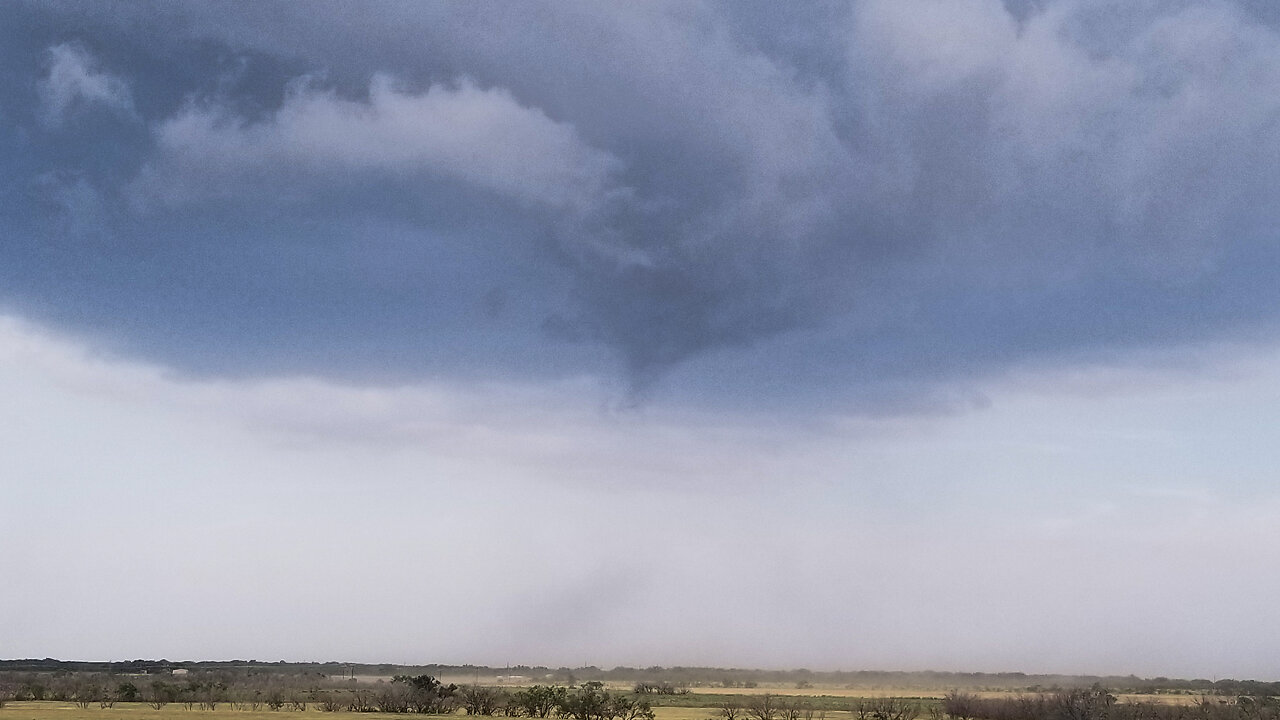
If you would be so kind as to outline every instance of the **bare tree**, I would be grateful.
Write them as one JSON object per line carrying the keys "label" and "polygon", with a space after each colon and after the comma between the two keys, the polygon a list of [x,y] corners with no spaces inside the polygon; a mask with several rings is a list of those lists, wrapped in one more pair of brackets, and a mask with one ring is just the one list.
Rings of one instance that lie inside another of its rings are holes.
{"label": "bare tree", "polygon": [[498,689],[476,685],[472,685],[462,688],[460,695],[465,714],[476,715],[492,716],[505,706],[506,694]]}
{"label": "bare tree", "polygon": [[374,712],[374,704],[371,691],[362,689],[355,689],[351,695],[349,709],[353,712]]}
{"label": "bare tree", "polygon": [[971,694],[952,691],[943,698],[941,706],[946,715],[954,720],[970,720],[976,716],[979,701],[977,697]]}
{"label": "bare tree", "polygon": [[[917,720],[922,710],[920,703],[899,698],[883,698],[867,699],[863,698],[851,706],[850,711],[859,720]],[[943,706],[947,706],[947,701],[944,697]]]}
{"label": "bare tree", "polygon": [[71,699],[79,708],[86,709],[94,703],[102,701],[106,695],[104,687],[95,679],[82,679],[73,686]]}
{"label": "bare tree", "polygon": [[311,698],[313,702],[321,711],[328,712],[335,712],[348,708],[350,704],[344,691],[322,691],[318,689],[312,691]]}
{"label": "bare tree", "polygon": [[386,713],[407,713],[410,708],[408,693],[404,688],[396,685],[391,685],[383,688],[378,692],[374,701],[379,712]]}
{"label": "bare tree", "polygon": [[717,707],[716,717],[720,720],[738,720],[739,716],[742,712],[742,707],[737,701],[729,700],[718,704]]}
{"label": "bare tree", "polygon": [[751,698],[746,707],[746,712],[748,716],[754,720],[776,720],[780,710],[778,701],[776,697],[769,693],[756,696]]}
{"label": "bare tree", "polygon": [[211,711],[215,710],[224,697],[226,692],[226,686],[221,683],[210,681],[201,684],[197,692],[201,709]]}

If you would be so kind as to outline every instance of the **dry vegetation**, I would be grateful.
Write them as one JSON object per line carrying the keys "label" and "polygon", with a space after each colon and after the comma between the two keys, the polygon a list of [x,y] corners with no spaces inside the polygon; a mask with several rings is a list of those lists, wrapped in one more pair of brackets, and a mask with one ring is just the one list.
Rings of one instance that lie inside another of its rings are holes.
{"label": "dry vegetation", "polygon": [[359,713],[374,719],[404,714],[473,715],[568,720],[1280,720],[1280,683],[1120,678],[1124,691],[1110,692],[1094,679],[1041,676],[926,673],[825,673],[702,668],[578,669],[521,668],[500,673],[488,668],[425,666],[452,672],[400,674],[395,671],[423,669],[329,664],[324,666],[277,663],[190,663],[180,669],[165,661],[106,664],[0,660],[0,720],[171,720],[216,714],[229,720],[283,720],[288,715]]}

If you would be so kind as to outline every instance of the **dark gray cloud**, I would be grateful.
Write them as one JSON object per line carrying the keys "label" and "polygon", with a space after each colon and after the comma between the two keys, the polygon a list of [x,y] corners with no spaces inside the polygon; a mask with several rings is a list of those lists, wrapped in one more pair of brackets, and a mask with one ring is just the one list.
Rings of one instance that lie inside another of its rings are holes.
{"label": "dark gray cloud", "polygon": [[524,5],[48,4],[18,6],[6,27],[0,87],[0,149],[10,170],[0,183],[3,300],[27,314],[100,335],[120,348],[204,373],[259,373],[306,370],[367,379],[423,376],[612,373],[634,388],[716,402],[912,400],[937,391],[921,385],[979,376],[1021,363],[1116,356],[1135,349],[1275,335],[1280,39],[1267,4],[872,0],[786,8],[773,4]]}

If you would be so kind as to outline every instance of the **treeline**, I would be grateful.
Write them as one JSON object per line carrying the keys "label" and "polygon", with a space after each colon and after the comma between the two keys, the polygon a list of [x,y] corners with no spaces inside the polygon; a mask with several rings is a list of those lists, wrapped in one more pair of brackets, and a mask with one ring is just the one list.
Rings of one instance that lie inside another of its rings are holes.
{"label": "treeline", "polygon": [[1117,702],[1115,695],[1100,687],[1018,697],[986,698],[960,693],[951,693],[944,698],[937,712],[952,720],[1280,720],[1280,699],[1265,695],[1242,695],[1232,699],[1205,696],[1188,705],[1176,705],[1146,702]]}
{"label": "treeline", "polygon": [[178,681],[157,679],[140,683],[137,678],[84,673],[50,674],[6,675],[0,682],[0,708],[9,699],[28,701],[54,700],[74,703],[81,707],[113,708],[117,703],[143,703],[157,710],[173,705],[212,711],[225,704],[241,710],[304,711],[310,708],[328,712],[370,712],[404,714],[450,714],[461,711],[468,715],[581,720],[654,720],[650,703],[635,693],[609,691],[598,681],[587,681],[578,686],[536,685],[517,690],[476,685],[445,684],[431,675],[395,676],[390,683],[351,687],[307,686],[298,682],[277,682],[228,684],[212,674]]}
{"label": "treeline", "polygon": [[236,703],[246,707],[280,709],[307,702],[311,692],[328,686],[330,682],[322,675],[251,675],[234,671],[210,671],[185,675],[152,675],[118,674],[59,671],[53,672],[0,672],[0,700],[72,702],[82,707],[97,705],[106,708],[119,703],[146,703],[157,709],[173,703],[213,710],[222,703]]}
{"label": "treeline", "polygon": [[776,670],[677,666],[617,667],[606,669],[594,666],[558,667],[521,665],[498,668],[476,665],[400,665],[329,662],[317,663],[247,660],[209,661],[136,660],[119,662],[66,661],[49,658],[42,659],[0,660],[0,671],[101,673],[108,674],[163,674],[175,670],[228,673],[241,677],[264,675],[306,675],[336,677],[350,674],[372,676],[416,675],[447,676],[521,676],[531,682],[550,682],[568,685],[591,681],[620,684],[641,683],[689,688],[710,687],[749,688],[767,685],[833,685],[854,688],[952,688],[1047,692],[1105,686],[1116,692],[1150,694],[1171,692],[1233,696],[1280,695],[1280,682],[1226,679],[1220,680],[1155,677],[1027,674],[1018,672],[986,673],[875,671],[814,671],[806,669]]}
{"label": "treeline", "polygon": [[361,674],[385,675],[402,674],[407,671],[404,666],[390,665],[366,665],[334,662],[314,663],[302,663],[283,661],[234,660],[222,661],[173,661],[165,659],[156,660],[100,661],[69,661],[47,658],[0,660],[0,672],[85,673],[97,673],[127,675],[161,674],[179,670],[210,672],[223,671],[244,675],[265,674],[287,674],[340,675],[352,668]]}
{"label": "treeline", "polygon": [[[1280,698],[1268,696],[1240,696],[1230,699],[1214,696],[1202,696],[1189,706],[1146,702],[1118,702],[1115,695],[1099,687],[1011,697],[982,697],[968,693],[952,692],[938,702],[924,702],[908,698],[866,698],[854,700],[843,707],[856,720],[1027,720],[1280,720]],[[715,720],[825,720],[826,710],[812,698],[775,696],[766,694],[741,701],[726,701],[718,706]]]}

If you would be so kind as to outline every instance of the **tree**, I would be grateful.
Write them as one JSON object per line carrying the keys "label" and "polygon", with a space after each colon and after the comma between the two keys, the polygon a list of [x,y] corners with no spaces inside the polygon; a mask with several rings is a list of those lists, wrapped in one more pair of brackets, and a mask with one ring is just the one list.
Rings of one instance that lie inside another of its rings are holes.
{"label": "tree", "polygon": [[410,706],[408,697],[410,693],[407,689],[393,685],[381,689],[377,694],[375,702],[378,711],[384,713],[405,713],[409,711]]}
{"label": "tree", "polygon": [[730,700],[718,704],[716,716],[722,720],[737,720],[742,711],[741,705],[738,702]]}
{"label": "tree", "polygon": [[268,708],[273,711],[279,711],[286,703],[283,693],[279,688],[272,688],[267,693],[264,700]]}
{"label": "tree", "polygon": [[549,686],[535,685],[514,693],[508,706],[515,708],[517,712],[531,718],[546,718],[563,703],[567,695],[567,688],[553,685]]}
{"label": "tree", "polygon": [[[969,720],[976,716],[979,703],[979,699],[973,695],[956,691],[952,691],[943,698],[941,705],[947,716],[955,720]],[[859,707],[858,714],[861,720],[862,714]]]}
{"label": "tree", "polygon": [[775,720],[779,711],[779,704],[777,698],[768,692],[764,694],[752,697],[746,707],[747,715],[754,720]]}
{"label": "tree", "polygon": [[654,714],[648,701],[630,698],[622,695],[614,695],[611,700],[610,707],[610,717],[616,720],[654,720]]}
{"label": "tree", "polygon": [[23,698],[35,701],[41,701],[46,699],[47,687],[35,679],[24,681],[20,690]]}
{"label": "tree", "polygon": [[393,677],[393,684],[401,684],[408,688],[406,699],[411,710],[418,713],[442,714],[453,709],[454,697],[458,689],[456,684],[445,685],[432,676],[424,674],[416,676],[406,676],[402,675]]}
{"label": "tree", "polygon": [[[861,699],[851,708],[851,712],[860,720],[916,720],[922,711],[919,703],[896,698]],[[960,696],[953,693],[942,700],[944,708],[950,708],[953,697],[959,699],[952,704],[959,710],[964,705],[966,696]]]}
{"label": "tree", "polygon": [[361,713],[374,711],[374,704],[371,692],[367,690],[356,688],[351,695],[349,709],[354,712],[359,712]]}
{"label": "tree", "polygon": [[779,707],[783,720],[800,720],[803,708],[803,704],[796,700],[786,700],[779,703]]}
{"label": "tree", "polygon": [[596,681],[584,683],[580,688],[568,692],[557,708],[560,715],[578,720],[653,720],[654,715],[648,702],[622,694],[612,694],[604,688],[603,683]]}
{"label": "tree", "polygon": [[206,682],[195,684],[193,689],[200,702],[201,709],[212,711],[216,709],[217,705],[225,699],[227,692],[227,686],[223,683],[210,680]]}
{"label": "tree", "polygon": [[148,705],[157,710],[161,709],[168,703],[175,699],[176,692],[174,688],[167,683],[159,680],[155,680],[150,684],[145,693],[145,699]]}
{"label": "tree", "polygon": [[465,713],[469,715],[479,715],[492,716],[505,705],[505,693],[497,689],[478,685],[465,686],[461,691],[461,700]]}
{"label": "tree", "polygon": [[71,699],[77,706],[83,709],[87,709],[91,704],[101,701],[106,697],[106,693],[102,685],[95,680],[82,680],[75,685]]}
{"label": "tree", "polygon": [[119,701],[126,702],[134,702],[138,701],[140,696],[139,689],[131,682],[126,681],[118,684],[115,691],[115,696]]}
{"label": "tree", "polygon": [[316,689],[311,692],[311,698],[314,704],[321,710],[325,712],[336,712],[349,707],[350,703],[346,695],[343,691],[323,691]]}
{"label": "tree", "polygon": [[580,688],[567,693],[559,708],[560,713],[575,720],[608,720],[609,700],[609,693],[603,689],[603,683],[596,681],[582,683]]}

